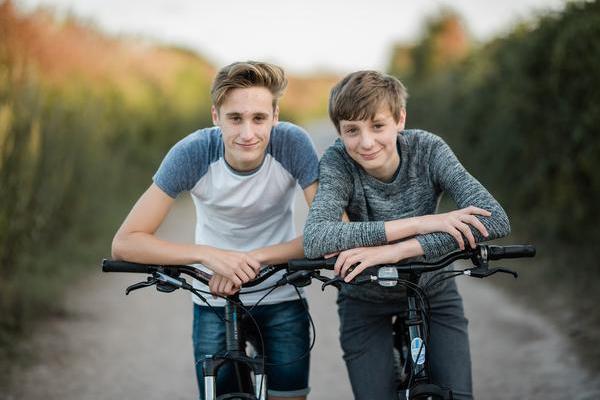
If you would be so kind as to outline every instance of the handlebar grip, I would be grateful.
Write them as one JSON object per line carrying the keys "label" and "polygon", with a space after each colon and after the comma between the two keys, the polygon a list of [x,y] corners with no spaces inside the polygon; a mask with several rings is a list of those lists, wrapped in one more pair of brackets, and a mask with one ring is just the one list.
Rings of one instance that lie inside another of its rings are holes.
{"label": "handlebar grip", "polygon": [[508,258],[513,258],[534,257],[536,253],[536,248],[531,245],[519,245],[503,246],[499,246],[489,245],[488,248],[488,256],[490,260],[496,260]]}
{"label": "handlebar grip", "polygon": [[156,266],[152,266],[148,265],[115,260],[103,259],[102,264],[102,272],[138,273],[151,273],[156,271]]}
{"label": "handlebar grip", "polygon": [[334,266],[337,259],[336,256],[328,259],[321,258],[317,259],[294,259],[288,261],[288,270],[291,271],[309,270],[324,269],[333,269]]}

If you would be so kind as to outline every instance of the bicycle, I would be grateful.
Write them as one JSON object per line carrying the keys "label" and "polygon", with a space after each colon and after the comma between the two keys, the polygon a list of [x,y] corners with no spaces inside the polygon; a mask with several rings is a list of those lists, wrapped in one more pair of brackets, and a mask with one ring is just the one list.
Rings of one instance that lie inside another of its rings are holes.
{"label": "bicycle", "polygon": [[[407,317],[397,316],[394,325],[394,344],[397,361],[397,388],[399,396],[411,400],[452,400],[452,392],[431,382],[428,370],[427,345],[427,310],[425,290],[418,285],[420,277],[424,272],[437,271],[460,259],[470,259],[475,267],[457,271],[442,271],[437,274],[448,275],[431,282],[437,275],[429,279],[429,287],[460,275],[482,278],[501,272],[517,276],[516,272],[502,268],[489,269],[489,261],[507,258],[534,257],[536,248],[530,246],[501,246],[479,245],[475,248],[454,252],[435,262],[415,262],[369,268],[350,283],[345,283],[341,277],[329,277],[320,274],[321,269],[332,270],[337,258],[310,260],[306,259],[290,260],[288,264],[268,266],[262,269],[254,280],[242,286],[249,287],[256,286],[280,270],[288,270],[276,284],[260,291],[271,290],[282,285],[291,284],[297,287],[308,286],[314,278],[322,282],[322,291],[329,285],[340,289],[342,284],[364,284],[368,282],[378,282],[383,288],[403,284],[410,288],[407,292]],[[203,362],[203,372],[206,400],[232,400],[236,399],[267,400],[266,388],[265,357],[245,354],[247,332],[242,328],[241,314],[252,315],[240,302],[238,294],[227,297],[223,321],[226,329],[226,352],[208,357]],[[151,275],[147,280],[127,287],[126,293],[154,285],[159,291],[169,293],[179,288],[190,291],[203,299],[202,293],[188,284],[181,274],[187,275],[207,284],[210,279],[210,274],[187,265],[162,265],[140,264],[121,261],[103,260],[102,267],[103,272],[120,272],[141,273]],[[227,362],[232,362],[236,368],[239,391],[216,396],[216,376],[220,367]],[[408,279],[401,278],[399,274],[408,274]],[[371,273],[377,267],[377,275]],[[313,335],[312,349],[316,335]]]}
{"label": "bicycle", "polygon": [[[225,352],[206,357],[202,367],[205,386],[205,400],[267,400],[267,378],[265,372],[265,357],[257,354],[247,354],[246,345],[249,334],[243,323],[244,315],[248,316],[253,320],[251,313],[241,302],[238,293],[231,296],[225,296],[226,302],[223,319],[226,333],[226,348]],[[180,288],[192,292],[201,299],[210,293],[196,289],[181,276],[186,275],[207,285],[212,275],[188,265],[165,265],[143,264],[104,259],[102,265],[102,272],[138,273],[150,275],[146,281],[140,282],[127,287],[126,295],[136,290],[153,286],[160,292],[170,293]],[[236,375],[238,387],[236,391],[217,396],[216,377],[219,370],[224,364],[229,362],[233,364]],[[247,288],[255,286],[263,282],[277,272],[287,268],[288,264],[278,264],[264,267],[253,281],[246,283],[241,287]],[[280,286],[293,282],[293,277],[284,276],[274,285],[257,291],[268,291]],[[256,327],[261,347],[264,347],[261,334],[257,322],[253,321]],[[310,349],[314,344],[314,335]],[[299,357],[305,357],[308,353]],[[264,350],[259,353],[264,354]],[[267,296],[269,292],[263,298]]]}
{"label": "bicycle", "polygon": [[[407,286],[407,314],[393,316],[394,365],[398,398],[410,400],[453,400],[451,389],[441,387],[432,381],[428,362],[428,313],[427,290],[444,281],[462,275],[480,278],[484,278],[500,272],[510,274],[517,278],[518,274],[514,271],[503,268],[489,268],[489,262],[502,259],[528,257],[534,257],[536,252],[535,247],[528,245],[509,246],[479,245],[476,248],[453,252],[434,262],[412,262],[368,268],[351,283],[345,283],[340,276],[326,281],[321,288],[331,285],[340,288],[342,284],[351,284],[358,285],[375,281],[385,288],[401,284]],[[292,260],[289,264],[289,271],[312,271],[319,275],[319,269],[332,269],[335,264],[335,258],[315,260]],[[460,259],[465,260],[469,259],[475,267],[459,270],[440,270]],[[423,284],[420,284],[420,278],[423,273],[438,271]],[[372,273],[376,268],[377,274]]]}

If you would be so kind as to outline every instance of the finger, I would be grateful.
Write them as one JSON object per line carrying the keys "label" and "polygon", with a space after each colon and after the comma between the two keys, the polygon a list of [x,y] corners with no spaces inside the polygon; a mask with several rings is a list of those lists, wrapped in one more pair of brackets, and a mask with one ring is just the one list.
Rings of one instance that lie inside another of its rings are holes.
{"label": "finger", "polygon": [[246,260],[247,264],[253,269],[255,273],[253,277],[257,275],[256,274],[261,268],[261,264],[257,260],[252,257],[247,256],[249,257]]}
{"label": "finger", "polygon": [[368,264],[359,263],[344,279],[345,282],[351,282],[354,278],[368,267]]}
{"label": "finger", "polygon": [[456,241],[458,245],[460,250],[464,250],[464,241],[462,235],[460,231],[454,227],[449,232],[454,238]]}
{"label": "finger", "polygon": [[247,282],[251,280],[256,276],[256,272],[254,268],[255,267],[250,264],[251,260],[247,259],[240,260],[236,270],[236,274],[243,282]]}
{"label": "finger", "polygon": [[225,281],[222,288],[222,292],[226,295],[232,295],[231,290],[233,286],[234,285],[230,282],[232,281]]}
{"label": "finger", "polygon": [[250,279],[254,279],[257,275],[257,273],[254,268],[250,265],[244,265],[243,268],[244,272],[248,275]]}
{"label": "finger", "polygon": [[212,294],[212,296],[215,300],[217,297],[216,295],[218,291],[218,286],[220,278],[218,275],[213,275],[213,276],[209,282],[209,290]]}
{"label": "finger", "polygon": [[324,255],[324,258],[327,259],[334,257],[340,254],[339,250],[338,252],[331,253]]}
{"label": "finger", "polygon": [[240,286],[241,286],[244,281],[239,277],[232,271],[231,274],[227,275],[227,278],[231,280],[235,285]]}
{"label": "finger", "polygon": [[483,224],[477,217],[473,216],[465,217],[465,220],[463,221],[468,223],[479,231],[484,237],[488,237],[490,235],[489,234],[486,228]]}
{"label": "finger", "polygon": [[346,274],[348,274],[349,269],[355,266],[361,262],[359,255],[353,255],[355,256],[348,257],[342,267],[340,272],[342,277],[346,276]]}
{"label": "finger", "polygon": [[236,293],[239,289],[234,286],[232,282],[229,281],[226,288],[226,293],[227,291],[228,295],[232,295]]}
{"label": "finger", "polygon": [[222,280],[219,289],[221,295],[228,295],[230,294],[228,288],[229,290],[229,285],[232,285],[231,281],[227,280]]}
{"label": "finger", "polygon": [[471,248],[475,248],[476,244],[476,242],[473,234],[469,225],[463,222],[458,227],[458,228],[467,239]]}
{"label": "finger", "polygon": [[243,262],[241,262],[239,266],[238,271],[235,273],[243,280],[241,281],[247,282],[251,280],[255,277],[255,273],[252,267],[247,264]]}
{"label": "finger", "polygon": [[342,251],[344,252],[339,253],[338,257],[334,266],[334,272],[336,275],[340,275],[340,273],[341,269],[344,264],[345,260],[348,256],[348,252],[346,251]]}
{"label": "finger", "polygon": [[465,210],[468,210],[468,213],[471,214],[486,216],[491,216],[491,212],[487,210],[474,206],[470,206]]}

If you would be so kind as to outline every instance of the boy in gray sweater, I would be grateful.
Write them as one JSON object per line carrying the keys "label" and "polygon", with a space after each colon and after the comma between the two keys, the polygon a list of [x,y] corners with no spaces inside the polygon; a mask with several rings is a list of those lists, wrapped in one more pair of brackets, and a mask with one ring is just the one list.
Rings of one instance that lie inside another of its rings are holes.
{"label": "boy in gray sweater", "polygon": [[[467,172],[444,141],[434,134],[420,130],[404,130],[406,115],[406,89],[396,78],[373,71],[360,71],[348,75],[332,89],[329,104],[330,117],[340,136],[320,160],[319,187],[304,229],[304,254],[310,258],[339,253],[334,270],[348,282],[366,268],[416,257],[434,259],[459,248],[474,247],[477,242],[507,235],[510,231],[508,219],[503,209],[482,185]],[[406,289],[401,286],[386,288],[372,284],[357,286],[344,286],[338,298],[338,310],[340,318],[340,339],[355,399],[395,399],[392,352],[392,331],[391,316],[403,312],[406,306]],[[433,381],[453,391],[455,399],[472,399],[471,371],[467,325],[460,296],[452,279],[430,291],[430,337],[428,353]],[[443,191],[449,194],[460,209],[442,214],[434,214]]]}

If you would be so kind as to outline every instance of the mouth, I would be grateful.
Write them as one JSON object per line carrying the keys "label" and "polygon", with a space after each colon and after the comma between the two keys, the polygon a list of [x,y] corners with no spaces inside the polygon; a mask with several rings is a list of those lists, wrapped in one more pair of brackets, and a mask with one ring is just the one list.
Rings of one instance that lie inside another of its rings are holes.
{"label": "mouth", "polygon": [[259,142],[255,142],[253,143],[234,143],[238,146],[243,149],[252,149],[258,146]]}
{"label": "mouth", "polygon": [[381,150],[381,149],[374,152],[368,153],[359,153],[360,157],[365,160],[372,160],[374,159],[380,154]]}

